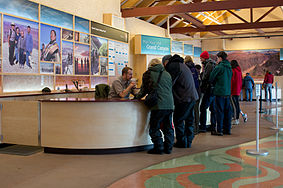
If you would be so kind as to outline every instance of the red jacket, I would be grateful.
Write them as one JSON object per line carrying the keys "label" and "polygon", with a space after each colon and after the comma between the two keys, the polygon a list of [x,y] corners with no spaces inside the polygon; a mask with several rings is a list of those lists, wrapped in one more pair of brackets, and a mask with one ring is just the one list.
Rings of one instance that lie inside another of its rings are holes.
{"label": "red jacket", "polygon": [[240,93],[240,92],[242,88],[242,74],[241,69],[239,66],[233,69],[232,70],[233,75],[232,73],[231,85],[231,95],[238,95],[239,97]]}
{"label": "red jacket", "polygon": [[274,78],[275,77],[271,74],[267,73],[265,74],[264,83],[270,84],[273,84]]}

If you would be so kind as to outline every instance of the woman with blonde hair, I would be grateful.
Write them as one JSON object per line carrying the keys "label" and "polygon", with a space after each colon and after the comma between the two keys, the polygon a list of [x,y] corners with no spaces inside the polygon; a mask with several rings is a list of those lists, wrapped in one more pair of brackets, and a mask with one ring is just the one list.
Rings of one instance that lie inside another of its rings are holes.
{"label": "woman with blonde hair", "polygon": [[[136,98],[139,99],[143,98],[146,94],[150,94],[152,90],[156,89],[157,93],[157,104],[151,107],[150,108],[151,112],[149,125],[150,124],[149,134],[150,134],[152,141],[155,147],[147,152],[150,154],[164,154],[162,153],[170,154],[174,143],[174,131],[172,121],[172,115],[174,107],[173,101],[172,86],[172,80],[170,74],[166,71],[161,63],[159,59],[152,59],[148,66],[148,70],[143,74],[141,90],[137,95]],[[162,131],[164,135],[164,142],[163,142],[160,125],[162,122],[163,124]]]}

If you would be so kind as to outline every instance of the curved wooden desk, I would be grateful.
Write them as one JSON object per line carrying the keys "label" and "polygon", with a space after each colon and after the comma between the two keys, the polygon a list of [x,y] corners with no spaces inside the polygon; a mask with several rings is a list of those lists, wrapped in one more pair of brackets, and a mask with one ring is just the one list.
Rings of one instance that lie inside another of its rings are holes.
{"label": "curved wooden desk", "polygon": [[[152,144],[148,132],[149,128],[148,124],[149,120],[149,109],[143,104],[136,100],[122,100],[118,99],[114,100],[100,100],[80,98],[67,98],[65,99],[41,100],[41,144],[45,149],[46,152],[72,152],[73,148],[80,153],[89,152],[94,153],[98,150],[104,153],[115,152],[125,152],[141,150],[151,147]],[[56,150],[60,147],[60,151]]]}

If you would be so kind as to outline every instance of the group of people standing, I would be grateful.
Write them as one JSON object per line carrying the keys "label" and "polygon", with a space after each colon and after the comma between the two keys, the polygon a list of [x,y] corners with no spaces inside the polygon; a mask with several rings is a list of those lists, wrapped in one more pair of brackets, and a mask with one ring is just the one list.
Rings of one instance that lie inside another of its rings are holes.
{"label": "group of people standing", "polygon": [[31,33],[31,27],[27,25],[27,33],[25,36],[24,31],[25,30],[22,30],[18,27],[15,26],[15,23],[11,22],[11,27],[9,30],[8,36],[9,56],[9,62],[11,66],[12,66],[18,63],[20,68],[24,68],[25,63],[32,70],[32,66],[30,65],[30,61],[32,53],[33,45],[33,39]]}
{"label": "group of people standing", "polygon": [[[217,54],[217,62],[211,59],[207,51],[204,51],[200,56],[202,64],[202,72],[200,73],[201,67],[194,64],[190,56],[186,56],[185,59],[176,54],[173,56],[167,55],[162,58],[162,62],[158,59],[152,59],[148,66],[148,70],[143,74],[142,83],[140,90],[137,94],[133,93],[137,83],[131,81],[132,75],[132,68],[126,67],[122,70],[122,76],[113,82],[109,95],[113,98],[128,98],[130,93],[134,94],[136,99],[140,99],[152,93],[155,89],[158,97],[157,104],[151,107],[150,124],[149,134],[155,147],[147,152],[151,154],[170,154],[173,147],[184,148],[191,148],[195,134],[211,131],[211,135],[221,136],[231,134],[232,119],[234,124],[239,124],[239,117],[241,113],[245,122],[248,116],[241,111],[239,103],[239,98],[242,87],[242,72],[237,60],[228,61],[226,52],[222,51]],[[206,114],[208,107],[211,113],[210,127],[207,126]],[[174,128],[176,135],[176,141],[174,144]],[[162,137],[163,132],[164,138]]]}

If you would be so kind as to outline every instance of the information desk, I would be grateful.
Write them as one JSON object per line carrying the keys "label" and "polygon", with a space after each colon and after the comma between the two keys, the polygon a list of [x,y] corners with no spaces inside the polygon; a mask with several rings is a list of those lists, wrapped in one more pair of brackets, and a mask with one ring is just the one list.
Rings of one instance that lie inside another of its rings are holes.
{"label": "information desk", "polygon": [[64,99],[41,100],[41,146],[45,147],[45,152],[55,152],[72,153],[77,152],[81,153],[90,152],[104,153],[111,152],[125,152],[143,150],[151,147],[152,144],[149,135],[149,110],[143,103],[137,100],[124,100],[120,99],[104,100],[97,100],[89,98],[68,98]]}
{"label": "information desk", "polygon": [[1,109],[1,122],[0,127],[1,143],[5,143],[25,145],[38,146],[44,147],[46,152],[67,153],[116,153],[137,151],[151,148],[152,144],[149,135],[149,109],[141,102],[137,100],[124,100],[120,99],[108,100],[96,100],[93,98],[62,98],[58,99],[53,99],[34,101],[17,101],[13,100],[7,101],[0,101]]}

